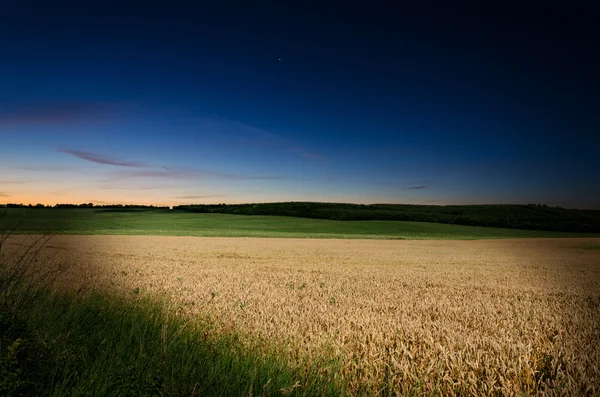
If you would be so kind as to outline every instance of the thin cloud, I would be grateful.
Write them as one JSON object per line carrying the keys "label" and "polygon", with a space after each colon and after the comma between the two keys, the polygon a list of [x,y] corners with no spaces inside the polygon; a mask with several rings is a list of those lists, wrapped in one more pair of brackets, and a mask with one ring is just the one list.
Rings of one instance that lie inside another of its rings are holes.
{"label": "thin cloud", "polygon": [[7,197],[11,196],[11,195],[5,192],[0,192],[0,197]]}
{"label": "thin cloud", "polygon": [[155,203],[145,202],[139,202],[121,201],[117,200],[111,201],[95,200],[94,199],[86,201],[86,203],[90,202],[96,205],[98,204],[101,205],[119,205],[117,204],[126,205],[149,205],[160,206],[164,206],[167,204],[162,204],[154,202]]}
{"label": "thin cloud", "polygon": [[98,102],[82,102],[74,101],[72,102],[44,102],[14,106],[0,113],[0,132],[2,127],[18,125],[62,125],[80,121],[106,119],[106,115],[118,107],[118,104]]}
{"label": "thin cloud", "polygon": [[303,157],[316,160],[324,160],[322,161],[328,160],[328,158],[318,153],[310,151],[304,148],[296,146],[288,146],[287,149],[302,156]]}
{"label": "thin cloud", "polygon": [[40,167],[23,166],[19,166],[21,167],[12,167],[15,169],[27,171],[46,172],[59,172],[71,170],[73,169],[69,167],[58,166]]}
{"label": "thin cloud", "polygon": [[237,138],[238,143],[246,145],[256,146],[279,149],[295,153],[305,158],[323,161],[329,159],[317,152],[295,144],[277,134],[270,132],[258,127],[253,126],[240,122],[227,119],[220,117],[212,117],[198,120],[199,127],[217,131],[239,137]]}
{"label": "thin cloud", "polygon": [[413,186],[405,188],[405,190],[419,190],[428,188],[428,186],[424,185],[421,185],[417,186]]}
{"label": "thin cloud", "polygon": [[181,168],[176,168],[164,166],[159,166],[137,162],[124,161],[100,154],[87,151],[68,149],[58,149],[58,152],[69,154],[89,162],[106,165],[110,165],[127,168],[140,168],[140,170],[130,171],[125,170],[108,173],[108,179],[96,181],[103,183],[115,182],[120,180],[134,178],[153,178],[173,180],[208,179],[252,180],[274,180],[283,179],[284,177],[280,175],[267,175],[237,174],[205,169]]}
{"label": "thin cloud", "polygon": [[336,182],[341,178],[337,175],[331,175],[333,176],[326,177],[321,180],[326,183],[331,183]]}
{"label": "thin cloud", "polygon": [[166,186],[164,187],[130,187],[110,186],[103,186],[102,189],[109,190],[137,190],[135,191],[144,190],[158,190],[166,189],[170,188]]}
{"label": "thin cloud", "polygon": [[107,165],[111,165],[123,167],[142,167],[146,166],[142,163],[122,161],[99,154],[90,152],[71,149],[58,149],[58,152],[69,154],[84,160],[94,163]]}
{"label": "thin cloud", "polygon": [[109,202],[97,200],[90,200],[89,202],[96,204],[103,204],[110,205],[115,203],[113,202]]}
{"label": "thin cloud", "polygon": [[60,190],[58,190],[49,192],[49,194],[53,195],[54,196],[62,196],[66,195],[70,193],[70,190],[64,189]]}
{"label": "thin cloud", "polygon": [[17,185],[29,183],[33,183],[32,182],[24,181],[4,180],[0,180],[0,184],[13,184]]}
{"label": "thin cloud", "polygon": [[224,197],[228,197],[224,195],[192,195],[190,196],[179,196],[175,198],[178,199],[198,199],[209,198]]}
{"label": "thin cloud", "polygon": [[122,179],[133,178],[155,178],[173,180],[206,179],[220,179],[243,180],[274,180],[283,179],[283,176],[275,175],[249,175],[225,173],[211,170],[201,169],[174,169],[163,167],[158,170],[131,171],[121,172],[115,172],[110,174],[109,180],[104,180],[99,182],[109,182]]}

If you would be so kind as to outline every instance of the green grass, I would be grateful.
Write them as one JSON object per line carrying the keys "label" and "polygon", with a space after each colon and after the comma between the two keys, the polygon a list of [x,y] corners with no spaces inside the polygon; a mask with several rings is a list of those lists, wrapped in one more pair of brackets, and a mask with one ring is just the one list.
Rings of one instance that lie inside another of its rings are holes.
{"label": "green grass", "polygon": [[[180,314],[185,307],[171,304],[166,297],[141,293],[137,288],[127,293],[94,291],[85,294],[78,292],[63,294],[52,293],[49,288],[52,275],[64,268],[49,266],[47,270],[32,276],[37,267],[38,242],[32,242],[30,246],[24,245],[12,257],[0,250],[0,396],[133,396],[272,396],[285,394],[295,396],[344,396],[344,386],[336,375],[340,364],[324,351],[323,356],[292,362],[286,354],[287,346],[273,345],[264,340],[248,340],[234,330],[219,330],[207,315],[186,316]],[[11,238],[7,233],[16,227],[9,223],[19,219],[12,215],[0,218],[0,247]],[[39,217],[27,217],[28,222],[40,221]]]}
{"label": "green grass", "polygon": [[[337,385],[321,376],[324,363],[316,363],[304,368],[291,368],[279,357],[267,350],[246,350],[239,345],[237,335],[207,336],[210,323],[206,321],[191,323],[173,315],[164,303],[152,298],[111,297],[98,293],[83,297],[65,297],[43,292],[36,295],[26,307],[21,307],[16,317],[0,306],[0,396],[32,395],[44,396],[213,396],[283,395],[287,388],[292,396],[336,396],[342,394]],[[329,363],[330,374],[335,373],[336,363]]]}
{"label": "green grass", "polygon": [[587,250],[600,250],[600,244],[596,245],[588,245],[579,247],[579,248]]}
{"label": "green grass", "polygon": [[343,221],[273,216],[253,216],[222,214],[208,214],[173,211],[109,211],[94,209],[6,209],[5,224],[12,225],[23,219],[17,230],[22,234],[31,234],[52,230],[60,234],[148,235],[192,236],[320,238],[365,238],[388,239],[478,239],[568,237],[598,237],[598,234],[519,230],[419,222],[391,221]]}

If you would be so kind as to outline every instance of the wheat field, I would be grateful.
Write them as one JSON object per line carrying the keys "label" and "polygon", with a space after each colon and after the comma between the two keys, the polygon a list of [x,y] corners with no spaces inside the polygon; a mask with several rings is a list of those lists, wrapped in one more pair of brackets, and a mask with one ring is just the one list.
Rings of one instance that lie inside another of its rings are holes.
{"label": "wheat field", "polygon": [[[211,318],[214,334],[237,332],[244,344],[253,349],[274,349],[294,366],[321,364],[324,374],[334,370],[350,395],[600,395],[600,252],[597,239],[539,239],[459,241],[397,241],[122,236],[55,236],[45,247],[44,255],[74,264],[57,282],[56,288],[83,291],[98,289],[127,294],[153,294],[169,296],[181,316]],[[17,236],[11,244],[15,245],[26,236]]]}

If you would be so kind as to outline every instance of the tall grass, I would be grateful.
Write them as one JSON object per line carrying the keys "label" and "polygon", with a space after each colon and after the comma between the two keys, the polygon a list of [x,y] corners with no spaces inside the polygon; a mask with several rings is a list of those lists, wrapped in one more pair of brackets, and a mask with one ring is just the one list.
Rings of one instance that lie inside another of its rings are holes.
{"label": "tall grass", "polygon": [[235,332],[215,336],[210,330],[213,326],[209,320],[198,317],[194,319],[180,317],[167,299],[148,295],[116,295],[98,291],[84,294],[80,292],[58,293],[52,290],[52,277],[65,270],[64,264],[46,267],[39,266],[40,251],[51,237],[46,235],[28,240],[30,244],[19,244],[6,251],[12,231],[2,233],[0,247],[4,245],[0,262],[0,284],[2,291],[0,306],[0,396],[36,395],[43,396],[263,396],[281,395],[308,396],[332,396],[341,394],[333,378],[336,363],[332,363],[331,377],[324,379],[322,365],[314,364],[292,369],[265,345],[251,350],[241,344]]}
{"label": "tall grass", "polygon": [[38,294],[20,316],[29,332],[28,339],[18,347],[19,351],[26,348],[22,371],[29,376],[9,392],[25,392],[34,395],[63,396],[156,396],[200,396],[281,395],[340,395],[333,383],[323,381],[317,375],[317,367],[301,373],[285,366],[282,361],[262,349],[262,355],[242,350],[235,334],[225,335],[218,339],[207,337],[208,322],[201,325],[174,316],[166,302],[145,296],[134,301],[126,297],[116,297],[95,293],[83,297],[54,295],[49,293]]}

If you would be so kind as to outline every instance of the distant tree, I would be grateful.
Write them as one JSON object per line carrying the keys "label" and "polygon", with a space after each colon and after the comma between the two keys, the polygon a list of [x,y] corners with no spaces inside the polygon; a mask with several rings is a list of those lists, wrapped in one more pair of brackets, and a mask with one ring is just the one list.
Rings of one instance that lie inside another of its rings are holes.
{"label": "distant tree", "polygon": [[78,206],[79,205],[71,204],[57,204],[53,207],[58,208],[77,208]]}
{"label": "distant tree", "polygon": [[173,206],[174,210],[186,211],[198,213],[225,213],[232,214],[288,216],[323,219],[332,219],[344,221],[353,220],[385,220],[427,222],[537,230],[548,230],[582,232],[600,232],[600,211],[551,208],[545,205],[536,204],[520,205],[469,205],[457,206],[386,204],[359,205],[335,203],[285,202],[281,203],[242,204],[235,205],[222,203],[213,205],[191,205]]}

